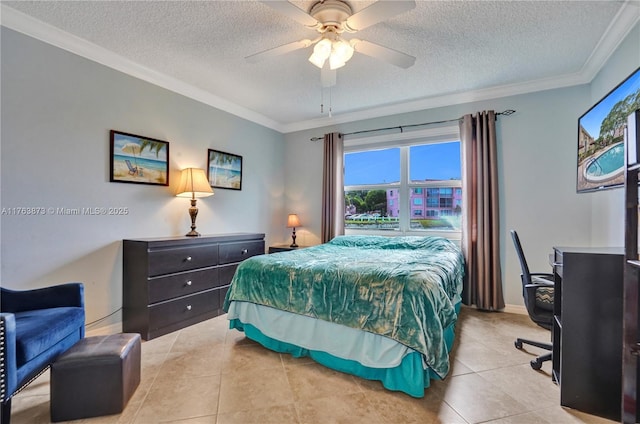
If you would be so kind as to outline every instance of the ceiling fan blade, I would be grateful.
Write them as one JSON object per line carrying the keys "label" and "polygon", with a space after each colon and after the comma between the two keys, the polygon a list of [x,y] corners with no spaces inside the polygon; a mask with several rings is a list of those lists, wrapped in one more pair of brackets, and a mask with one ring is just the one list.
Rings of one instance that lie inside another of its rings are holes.
{"label": "ceiling fan blade", "polygon": [[286,16],[308,27],[312,28],[316,28],[320,23],[314,18],[306,12],[296,6],[288,1],[262,1],[262,3],[268,6]]}
{"label": "ceiling fan blade", "polygon": [[416,58],[407,54],[400,52],[396,50],[363,40],[355,39],[350,40],[350,41],[356,52],[381,60],[405,69],[414,65]]}
{"label": "ceiling fan blade", "polygon": [[300,49],[308,47],[312,44],[311,40],[306,39],[304,40],[297,41],[283,45],[260,52],[253,54],[244,58],[251,63],[255,63],[265,59],[281,55]]}
{"label": "ceiling fan blade", "polygon": [[384,1],[380,0],[349,17],[343,26],[347,32],[355,32],[407,11],[411,10],[416,7],[415,1]]}

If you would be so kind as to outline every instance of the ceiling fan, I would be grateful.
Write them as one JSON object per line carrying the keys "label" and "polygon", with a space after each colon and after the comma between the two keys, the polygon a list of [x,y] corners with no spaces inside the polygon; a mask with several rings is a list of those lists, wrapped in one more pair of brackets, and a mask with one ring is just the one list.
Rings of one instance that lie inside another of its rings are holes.
{"label": "ceiling fan", "polygon": [[286,16],[299,22],[309,28],[315,30],[320,34],[314,39],[304,39],[266,50],[246,57],[248,62],[257,62],[272,57],[288,53],[300,49],[314,46],[313,53],[308,60],[318,67],[326,74],[335,79],[335,72],[324,72],[333,71],[343,66],[353,55],[354,51],[386,62],[402,68],[410,68],[415,62],[415,57],[399,51],[371,42],[355,38],[347,39],[343,37],[343,33],[353,33],[410,10],[416,6],[415,1],[378,1],[354,14],[351,7],[345,0],[321,0],[314,4],[307,13],[288,1],[265,1],[261,2]]}

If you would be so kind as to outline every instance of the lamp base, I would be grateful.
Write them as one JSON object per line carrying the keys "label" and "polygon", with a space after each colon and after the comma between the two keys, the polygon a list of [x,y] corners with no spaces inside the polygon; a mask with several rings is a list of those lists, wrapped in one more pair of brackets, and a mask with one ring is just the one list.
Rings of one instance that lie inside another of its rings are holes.
{"label": "lamp base", "polygon": [[291,243],[290,247],[298,247],[298,245],[296,243],[296,236],[295,227],[293,228],[292,237],[292,245]]}
{"label": "lamp base", "polygon": [[189,212],[191,220],[191,230],[190,232],[186,234],[186,236],[191,237],[196,237],[201,235],[196,230],[196,219],[198,212],[198,210],[196,206],[197,199],[192,197],[191,202],[191,208],[190,206]]}

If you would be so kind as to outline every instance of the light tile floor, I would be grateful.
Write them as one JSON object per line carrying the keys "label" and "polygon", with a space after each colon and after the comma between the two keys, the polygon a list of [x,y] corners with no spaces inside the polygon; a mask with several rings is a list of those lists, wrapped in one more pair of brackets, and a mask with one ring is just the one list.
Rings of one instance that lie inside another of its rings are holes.
{"label": "light tile floor", "polygon": [[[529,361],[540,351],[535,348],[515,349],[513,340],[519,336],[543,341],[550,338],[549,332],[533,324],[527,316],[504,313],[486,313],[463,307],[452,355],[453,365],[450,375],[443,381],[433,382],[422,400],[384,390],[381,385],[327,369],[307,359],[296,359],[266,350],[235,330],[229,330],[226,316],[218,317],[142,344],[142,382],[122,414],[75,421],[100,424],[123,423],[141,424],[164,423],[200,424],[293,423],[501,423],[607,423],[611,421],[559,406],[559,388],[551,381],[549,361],[538,373],[530,368]],[[13,399],[12,424],[49,423],[49,377],[46,373]]]}

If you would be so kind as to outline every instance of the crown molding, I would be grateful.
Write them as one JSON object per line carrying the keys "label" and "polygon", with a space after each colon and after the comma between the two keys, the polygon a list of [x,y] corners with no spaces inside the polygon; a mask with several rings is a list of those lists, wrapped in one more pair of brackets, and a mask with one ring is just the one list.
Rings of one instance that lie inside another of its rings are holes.
{"label": "crown molding", "polygon": [[487,100],[534,92],[585,84],[590,82],[581,72],[558,77],[543,79],[521,83],[502,85],[484,89],[427,98],[399,104],[368,109],[356,112],[336,115],[330,118],[322,118],[284,125],[283,132],[288,133],[328,126],[381,117],[429,109]]}
{"label": "crown molding", "polygon": [[640,20],[640,1],[636,0],[626,0],[606,30],[582,68],[581,73],[587,81],[591,81],[606,63],[610,57],[620,44],[634,27]]}
{"label": "crown molding", "polygon": [[289,133],[363,120],[439,107],[449,106],[590,83],[607,61],[611,55],[640,19],[640,4],[633,0],[626,0],[599,41],[580,71],[576,73],[522,83],[502,85],[484,89],[427,98],[315,119],[286,124],[275,121],[265,116],[172,77],[166,75],[127,59],[108,50],[13,9],[4,4],[0,4],[0,25],[11,29],[119,71],[190,98],[247,120],[282,133]]}
{"label": "crown molding", "polygon": [[208,105],[276,131],[282,132],[282,124],[253,111],[221,98],[187,83],[151,69],[119,55],[109,50],[43,22],[16,10],[4,4],[0,4],[0,25],[103,65]]}

